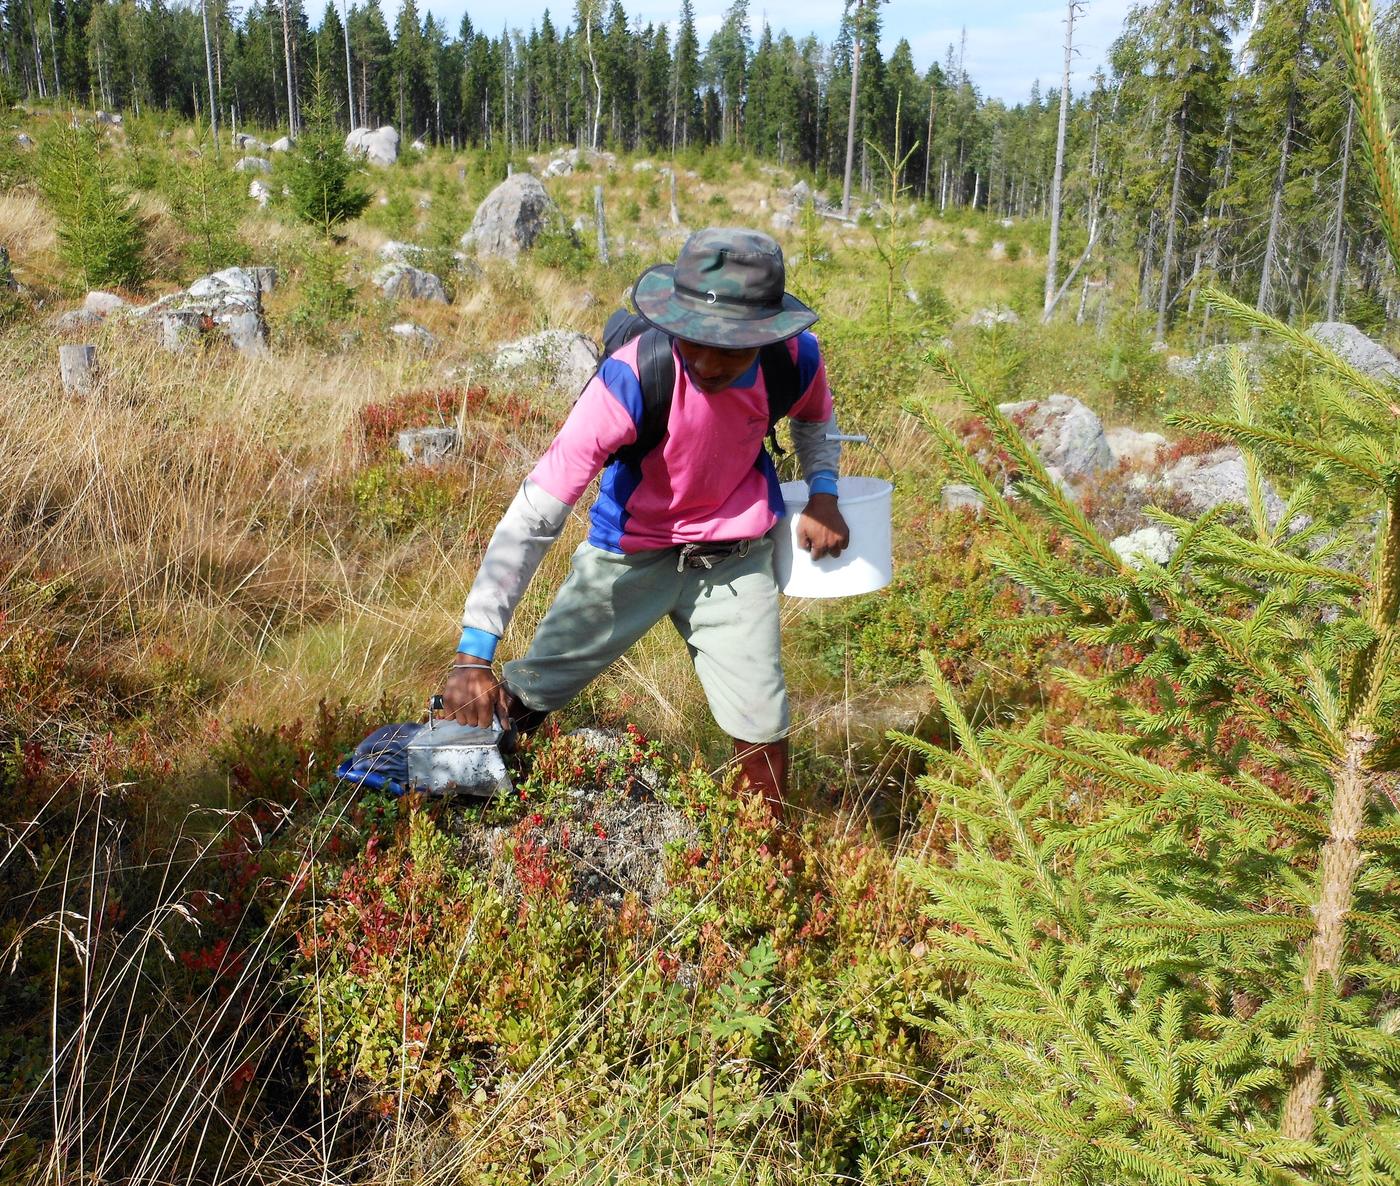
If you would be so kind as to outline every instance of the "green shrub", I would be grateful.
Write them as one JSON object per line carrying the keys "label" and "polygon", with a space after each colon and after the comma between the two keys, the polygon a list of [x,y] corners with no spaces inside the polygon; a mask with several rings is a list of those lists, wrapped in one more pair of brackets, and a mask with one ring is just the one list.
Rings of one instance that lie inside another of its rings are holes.
{"label": "green shrub", "polygon": [[558,269],[573,278],[582,277],[593,264],[594,254],[590,247],[570,229],[560,225],[546,228],[537,239],[532,250],[535,258],[546,266]]}
{"label": "green shrub", "polygon": [[332,339],[334,328],[352,315],[355,308],[355,289],[345,280],[345,265],[332,243],[326,240],[306,251],[300,258],[301,270],[296,301],[287,318],[287,327],[293,334],[318,345],[327,345]]}
{"label": "green shrub", "polygon": [[290,203],[296,216],[327,237],[344,222],[358,216],[370,202],[370,194],[357,179],[358,167],[346,153],[343,136],[336,119],[338,104],[326,85],[323,73],[319,67],[313,73],[311,95],[303,110],[304,121],[296,145],[287,155],[280,175],[290,193]]}
{"label": "green shrub", "polygon": [[249,254],[238,234],[240,208],[244,192],[244,177],[231,171],[204,129],[196,128],[196,145],[188,155],[177,156],[165,177],[163,185],[173,216],[190,238],[185,252],[193,268],[206,273],[244,262]]}
{"label": "green shrub", "polygon": [[110,153],[102,135],[92,125],[73,126],[56,121],[47,131],[40,149],[38,167],[39,185],[57,220],[59,256],[86,289],[103,285],[136,286],[145,275],[145,229],[130,194],[117,183]]}

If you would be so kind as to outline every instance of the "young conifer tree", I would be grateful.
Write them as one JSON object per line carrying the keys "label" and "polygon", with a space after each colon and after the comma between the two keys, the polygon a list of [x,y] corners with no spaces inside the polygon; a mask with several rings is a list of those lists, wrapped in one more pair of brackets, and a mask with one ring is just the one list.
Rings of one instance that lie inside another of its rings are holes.
{"label": "young conifer tree", "polygon": [[296,216],[317,228],[323,236],[330,237],[341,224],[359,215],[370,202],[370,194],[357,181],[358,166],[347,154],[336,120],[338,105],[326,84],[324,73],[318,65],[313,74],[311,98],[301,110],[301,131],[294,149],[289,153],[284,178]]}
{"label": "young conifer tree", "polygon": [[38,161],[38,181],[58,223],[58,243],[61,260],[77,275],[83,287],[138,284],[144,275],[145,229],[130,194],[118,183],[115,167],[100,132],[89,124],[63,125],[57,120],[42,140]]}
{"label": "young conifer tree", "polygon": [[[1003,539],[998,562],[1047,612],[1015,624],[1028,637],[1060,631],[1110,657],[1099,673],[1062,673],[1105,724],[972,729],[934,663],[926,670],[960,747],[953,753],[919,745],[931,760],[926,785],[968,837],[951,866],[919,868],[946,960],[965,974],[964,991],[947,999],[936,1024],[957,1055],[951,1083],[991,1118],[995,1142],[984,1173],[961,1157],[932,1160],[933,1181],[992,1180],[1007,1156],[1036,1163],[1038,1180],[1128,1183],[1307,1182],[1378,1184],[1400,1180],[1400,929],[1395,910],[1400,874],[1400,415],[1395,394],[1310,338],[1219,293],[1213,304],[1242,324],[1306,355],[1311,369],[1311,425],[1286,431],[1261,421],[1242,357],[1232,362],[1232,415],[1171,417],[1181,429],[1222,435],[1243,452],[1248,505],[1192,521],[1155,511],[1178,545],[1168,564],[1120,556],[1050,476],[1012,423],[950,360],[942,365],[1018,473],[1019,503],[1009,502],[946,426],[930,421],[956,473],[979,489]],[[1380,219],[1393,256],[1400,261],[1400,180],[1380,89],[1367,0],[1336,0]],[[1264,465],[1296,476],[1282,509],[1265,498]]]}
{"label": "young conifer tree", "polygon": [[209,128],[196,127],[196,144],[190,154],[177,160],[166,186],[172,213],[190,238],[186,251],[191,263],[204,273],[243,262],[248,252],[238,235],[238,222],[244,183],[242,175],[232,172],[220,158]]}

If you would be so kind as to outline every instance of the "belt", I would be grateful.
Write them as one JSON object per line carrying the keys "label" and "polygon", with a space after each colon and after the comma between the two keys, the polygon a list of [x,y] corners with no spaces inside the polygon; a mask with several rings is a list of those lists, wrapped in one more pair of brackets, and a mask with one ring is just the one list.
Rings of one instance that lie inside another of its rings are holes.
{"label": "belt", "polygon": [[739,541],[726,541],[684,544],[678,548],[677,572],[683,572],[686,568],[697,569],[712,569],[716,563],[734,555],[743,556],[747,555],[752,541],[747,539]]}

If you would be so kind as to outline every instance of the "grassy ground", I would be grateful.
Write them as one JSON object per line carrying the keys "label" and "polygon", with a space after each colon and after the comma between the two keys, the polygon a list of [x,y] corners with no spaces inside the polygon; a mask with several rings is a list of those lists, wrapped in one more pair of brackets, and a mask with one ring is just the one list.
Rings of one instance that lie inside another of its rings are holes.
{"label": "grassy ground", "polygon": [[[1118,421],[1149,427],[1179,392],[1121,318],[1035,325],[1044,229],[912,208],[894,230],[813,219],[783,234],[795,290],[814,304],[844,427],[872,435],[846,468],[895,474],[898,584],[877,606],[784,604],[788,665],[797,713],[797,819],[781,840],[725,788],[725,754],[678,640],[658,630],[584,696],[565,722],[640,730],[606,760],[555,738],[531,755],[520,801],[480,815],[346,795],[328,769],[371,725],[415,711],[449,659],[464,591],[495,521],[568,405],[542,384],[499,382],[488,365],[496,345],[539,328],[595,333],[639,270],[677,251],[666,178],[625,161],[548,182],[567,222],[592,216],[594,185],[603,185],[615,248],[610,265],[561,237],[519,263],[454,274],[451,305],[386,305],[367,281],[387,238],[418,241],[445,259],[491,182],[483,156],[431,153],[369,176],[376,199],[334,252],[356,301],[330,322],[311,303],[315,241],[275,206],[241,220],[250,262],[277,265],[270,358],[249,360],[221,347],[175,356],[116,321],[96,331],[103,378],[86,399],[60,392],[52,314],[80,299],[58,259],[54,221],[29,185],[0,194],[0,221],[27,303],[0,331],[0,731],[6,747],[1,872],[10,894],[0,945],[19,976],[4,992],[18,1024],[0,1039],[0,1167],[18,1180],[483,1182],[568,1181],[915,1181],[927,1151],[950,1143],[978,1161],[977,1120],[938,1090],[945,1052],[925,1032],[941,971],[921,959],[921,920],[899,862],[938,858],[950,835],[882,730],[924,715],[917,651],[937,647],[992,714],[1044,703],[1044,654],[968,635],[958,617],[1002,598],[973,521],[937,511],[942,476],[916,412],[945,406],[926,356],[943,342],[1006,399],[1068,390]],[[669,813],[658,892],[609,902],[583,891],[589,871],[569,830],[605,833],[643,801]],[[749,162],[677,161],[682,223],[767,225],[795,178]],[[402,466],[385,431],[440,418],[465,428],[463,456],[438,472]],[[191,281],[183,231],[157,193],[140,193],[151,235],[151,295]],[[585,528],[580,513],[545,564],[502,646],[520,652]],[[386,327],[407,318],[426,326],[441,344],[428,354],[398,345]],[[994,304],[1020,311],[1023,323],[994,333],[967,327],[968,314]],[[142,153],[180,152],[188,133],[178,132]]]}

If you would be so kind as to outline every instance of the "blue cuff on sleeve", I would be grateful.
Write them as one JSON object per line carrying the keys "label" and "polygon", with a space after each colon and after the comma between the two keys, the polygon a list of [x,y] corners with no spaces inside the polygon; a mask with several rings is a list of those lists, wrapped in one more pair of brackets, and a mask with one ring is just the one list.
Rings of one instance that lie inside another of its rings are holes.
{"label": "blue cuff on sleeve", "polygon": [[827,494],[836,495],[838,491],[838,482],[836,472],[829,470],[820,470],[812,474],[808,480],[809,494]]}
{"label": "blue cuff on sleeve", "polygon": [[482,630],[465,627],[458,645],[458,652],[476,656],[488,661],[493,659],[499,640],[498,636]]}

